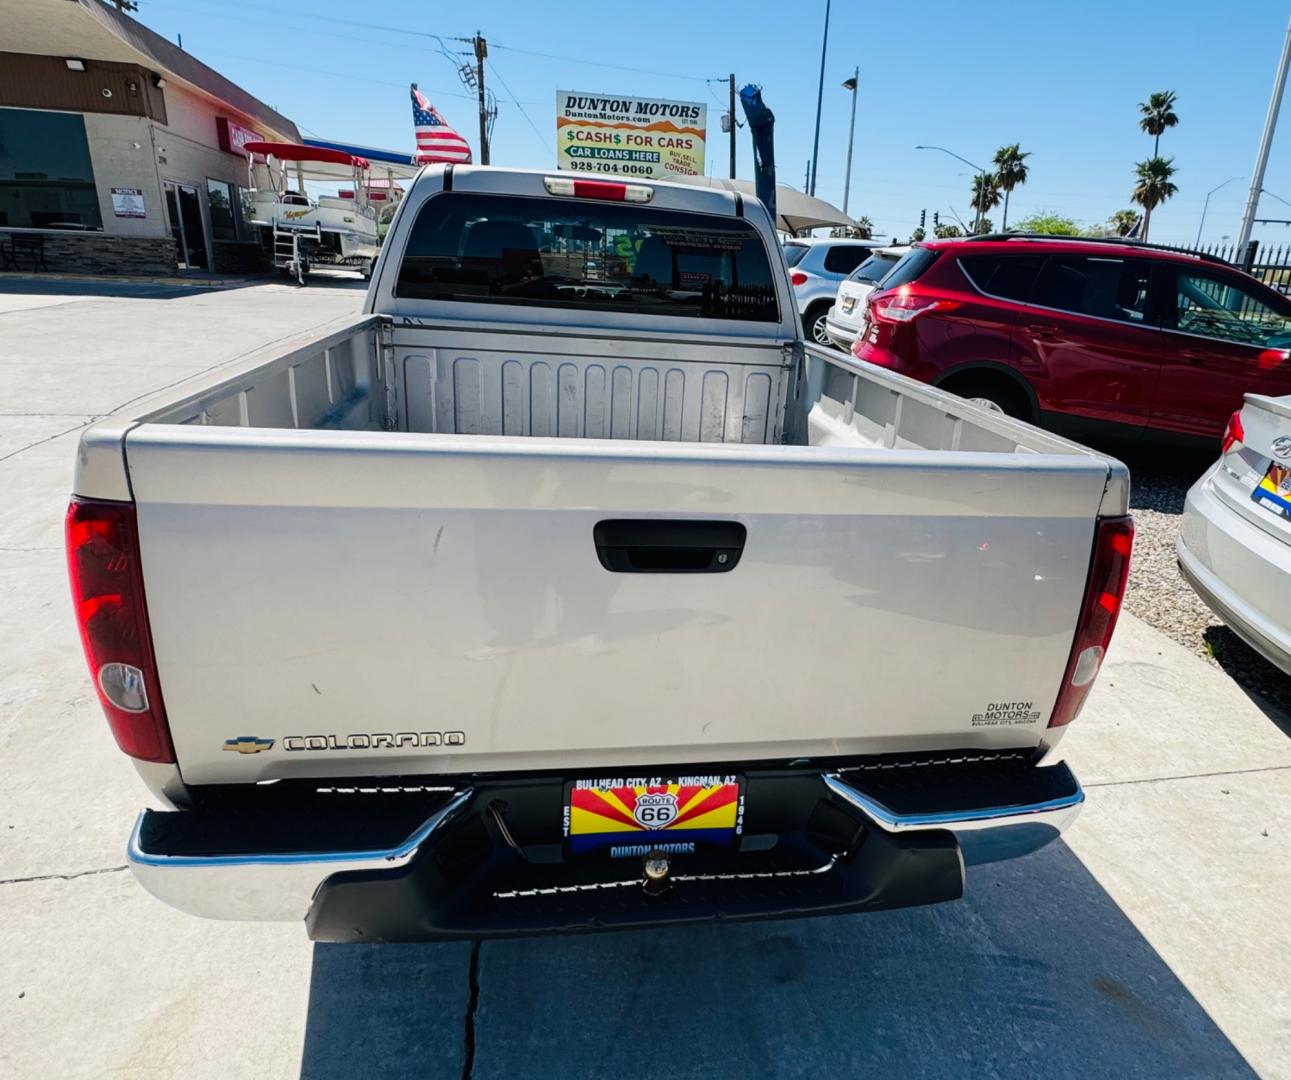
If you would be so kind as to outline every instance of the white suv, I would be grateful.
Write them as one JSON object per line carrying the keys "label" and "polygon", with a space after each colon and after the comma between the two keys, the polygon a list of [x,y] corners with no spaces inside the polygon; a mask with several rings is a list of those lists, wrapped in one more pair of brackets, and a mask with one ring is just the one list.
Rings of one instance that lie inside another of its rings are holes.
{"label": "white suv", "polygon": [[784,252],[790,271],[790,277],[806,336],[819,345],[831,345],[825,323],[840,283],[864,261],[874,249],[886,246],[879,241],[836,238],[791,239],[784,242]]}

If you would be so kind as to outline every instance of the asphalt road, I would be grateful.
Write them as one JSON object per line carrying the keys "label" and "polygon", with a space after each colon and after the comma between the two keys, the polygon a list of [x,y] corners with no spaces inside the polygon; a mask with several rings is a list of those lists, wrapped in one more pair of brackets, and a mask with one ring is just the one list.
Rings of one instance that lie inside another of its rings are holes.
{"label": "asphalt road", "polygon": [[78,429],[88,421],[161,387],[358,309],[359,283],[338,278],[302,289],[275,284],[224,290],[0,280],[0,738],[5,768],[0,805],[0,1075],[7,1077],[364,1077],[667,1076],[1090,1077],[1145,1078],[1291,1076],[1291,720],[1243,694],[1225,674],[1132,617],[1124,619],[1098,687],[1065,746],[1090,798],[1067,840],[1025,860],[975,870],[961,903],[856,917],[444,946],[311,946],[298,926],[206,922],[173,912],[139,890],[121,863],[126,831],[147,793],[112,743],[87,682],[67,601],[60,535]]}

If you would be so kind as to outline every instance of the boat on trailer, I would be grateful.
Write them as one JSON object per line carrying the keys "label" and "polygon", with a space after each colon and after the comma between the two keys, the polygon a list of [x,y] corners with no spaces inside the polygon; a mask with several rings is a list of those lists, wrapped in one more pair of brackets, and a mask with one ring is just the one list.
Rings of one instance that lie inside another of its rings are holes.
{"label": "boat on trailer", "polygon": [[[277,269],[303,283],[312,266],[327,265],[356,269],[369,278],[380,246],[377,216],[366,182],[371,166],[368,159],[342,150],[292,143],[253,141],[244,144],[248,163],[248,185],[253,203],[252,221],[263,247]],[[306,192],[306,181],[351,183],[354,189],[338,196],[322,195],[311,198]]]}

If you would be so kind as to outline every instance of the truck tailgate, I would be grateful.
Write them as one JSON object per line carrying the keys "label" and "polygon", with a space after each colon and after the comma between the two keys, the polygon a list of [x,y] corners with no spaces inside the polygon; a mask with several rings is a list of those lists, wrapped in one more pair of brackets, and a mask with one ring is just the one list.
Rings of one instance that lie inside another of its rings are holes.
{"label": "truck tailgate", "polygon": [[[1069,657],[1108,468],[1098,457],[673,443],[144,425],[129,432],[125,451],[138,514],[144,581],[163,695],[182,774],[188,783],[241,782],[291,776],[387,775],[752,760],[921,749],[1037,745]],[[603,567],[593,536],[598,523],[616,518],[738,523],[747,529],[743,552],[729,573],[623,573]]]}

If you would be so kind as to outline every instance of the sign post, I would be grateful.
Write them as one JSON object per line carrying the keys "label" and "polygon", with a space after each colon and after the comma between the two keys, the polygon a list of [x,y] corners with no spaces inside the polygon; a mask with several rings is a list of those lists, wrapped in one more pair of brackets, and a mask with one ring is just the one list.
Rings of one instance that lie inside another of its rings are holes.
{"label": "sign post", "polygon": [[557,91],[557,168],[561,170],[666,179],[680,175],[703,176],[705,165],[707,106],[699,103]]}

